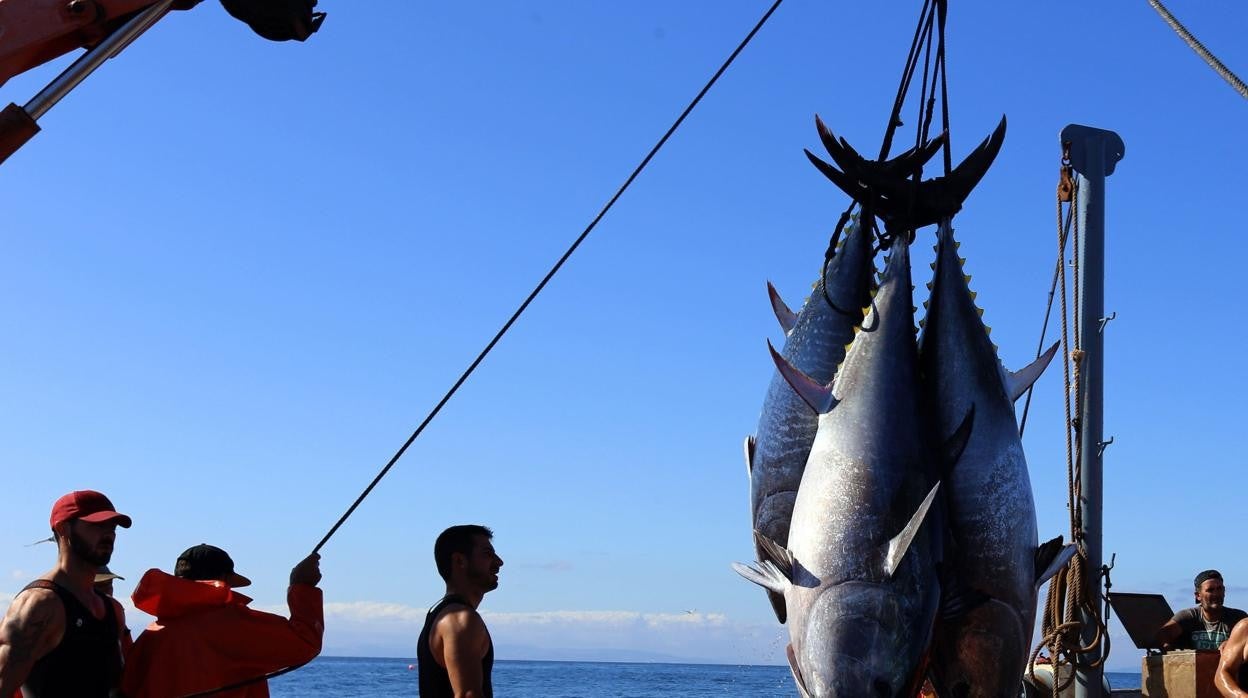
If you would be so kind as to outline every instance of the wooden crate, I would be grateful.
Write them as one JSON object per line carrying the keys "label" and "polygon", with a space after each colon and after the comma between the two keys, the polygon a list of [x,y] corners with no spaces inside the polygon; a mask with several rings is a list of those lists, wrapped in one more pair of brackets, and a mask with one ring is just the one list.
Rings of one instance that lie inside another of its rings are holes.
{"label": "wooden crate", "polygon": [[1180,650],[1159,655],[1153,654],[1147,655],[1142,661],[1142,694],[1150,698],[1221,698],[1214,684],[1214,677],[1221,655],[1215,651]]}

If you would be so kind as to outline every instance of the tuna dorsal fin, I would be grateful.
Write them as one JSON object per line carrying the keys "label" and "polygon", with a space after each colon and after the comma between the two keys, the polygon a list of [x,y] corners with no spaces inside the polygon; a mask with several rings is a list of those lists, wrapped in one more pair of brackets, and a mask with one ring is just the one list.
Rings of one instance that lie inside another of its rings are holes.
{"label": "tuna dorsal fin", "polygon": [[819,414],[824,414],[830,411],[836,402],[831,385],[822,385],[789,363],[768,341],[768,347],[779,372],[799,396],[813,409]]}
{"label": "tuna dorsal fin", "polygon": [[744,452],[747,469],[747,476],[752,476],[754,451],[755,451],[755,437],[751,435],[745,438],[744,447]]}
{"label": "tuna dorsal fin", "polygon": [[796,314],[789,308],[771,282],[768,280],[767,285],[770,302],[777,319],[787,337],[796,325],[797,318]]}
{"label": "tuna dorsal fin", "polygon": [[1007,391],[1012,402],[1018,400],[1042,374],[1053,358],[1057,350],[1059,342],[1055,342],[1047,351],[1030,364],[1016,372],[1008,372],[1007,377]]}
{"label": "tuna dorsal fin", "polygon": [[930,491],[902,531],[888,542],[885,557],[885,573],[890,577],[894,574],[913,540],[920,528],[940,486],[939,481]]}
{"label": "tuna dorsal fin", "polygon": [[972,403],[959,427],[945,441],[942,445],[940,454],[944,478],[949,476],[959,460],[968,443],[973,429],[975,409],[975,405]]}
{"label": "tuna dorsal fin", "polygon": [[1062,545],[1063,539],[1060,535],[1038,546],[1034,557],[1036,574],[1035,585],[1037,589],[1066,566],[1077,551],[1077,546],[1073,544]]}

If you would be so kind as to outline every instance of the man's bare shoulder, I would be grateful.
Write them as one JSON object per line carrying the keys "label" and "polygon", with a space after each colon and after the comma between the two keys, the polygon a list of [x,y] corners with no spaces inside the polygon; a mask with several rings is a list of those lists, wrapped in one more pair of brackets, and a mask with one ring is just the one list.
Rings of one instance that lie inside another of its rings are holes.
{"label": "man's bare shoulder", "polygon": [[479,613],[474,609],[465,605],[455,605],[447,608],[440,614],[435,624],[436,631],[440,633],[457,634],[464,632],[479,632],[485,630],[485,624]]}
{"label": "man's bare shoulder", "polygon": [[1238,621],[1232,628],[1228,641],[1233,640],[1237,640],[1241,642],[1248,638],[1248,618],[1245,618]]}
{"label": "man's bare shoulder", "polygon": [[0,645],[8,646],[7,659],[21,662],[40,657],[61,641],[64,632],[65,614],[63,603],[53,591],[41,588],[32,588],[19,593],[10,606],[0,627]]}
{"label": "man's bare shoulder", "polygon": [[64,605],[55,592],[49,589],[36,587],[24,590],[17,595],[11,603],[5,615],[3,626],[0,626],[0,634],[14,627],[37,625],[63,626],[65,618]]}

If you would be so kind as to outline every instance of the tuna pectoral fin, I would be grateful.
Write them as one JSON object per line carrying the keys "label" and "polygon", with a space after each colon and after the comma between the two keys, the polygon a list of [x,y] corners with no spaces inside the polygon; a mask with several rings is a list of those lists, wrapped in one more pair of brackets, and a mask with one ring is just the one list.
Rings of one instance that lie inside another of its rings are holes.
{"label": "tuna pectoral fin", "polygon": [[956,580],[942,582],[942,593],[940,605],[940,618],[944,621],[952,621],[966,614],[986,601],[991,597],[976,589],[959,586]]}
{"label": "tuna pectoral fin", "polygon": [[740,563],[732,563],[733,570],[747,580],[763,587],[769,591],[783,595],[792,582],[770,561],[766,560],[757,563],[757,566]]}
{"label": "tuna pectoral fin", "polygon": [[969,440],[973,429],[975,406],[972,402],[962,422],[952,435],[948,437],[942,445],[940,454],[943,474],[946,478],[950,475],[960,458]]}
{"label": "tuna pectoral fin", "polygon": [[786,336],[792,331],[796,324],[797,318],[796,314],[788,307],[770,281],[768,281],[767,285],[769,297],[774,313]]}
{"label": "tuna pectoral fin", "polygon": [[1008,372],[1006,388],[1011,400],[1016,401],[1029,389],[1045,370],[1053,358],[1057,350],[1059,343],[1055,342],[1050,348],[1029,365],[1016,372]]}
{"label": "tuna pectoral fin", "polygon": [[791,581],[793,577],[795,564],[794,557],[791,551],[777,543],[756,529],[753,534],[760,560],[772,562],[783,574],[785,578]]}
{"label": "tuna pectoral fin", "polygon": [[755,437],[751,435],[746,437],[744,444],[744,451],[747,468],[747,476],[752,476],[754,451],[755,451]]}
{"label": "tuna pectoral fin", "polygon": [[[744,578],[782,596],[792,583],[793,576],[794,560],[792,553],[755,529],[754,536],[757,550],[759,554],[758,566],[733,563],[733,569]],[[779,608],[776,613],[779,617]]]}
{"label": "tuna pectoral fin", "polygon": [[830,411],[836,402],[831,385],[822,385],[795,367],[779,353],[775,349],[768,340],[768,346],[774,362],[779,372],[799,396],[806,403],[819,414],[824,414]]}
{"label": "tuna pectoral fin", "polygon": [[888,542],[885,557],[885,573],[890,577],[896,572],[910,545],[920,529],[940,486],[939,481],[930,491],[902,531]]}
{"label": "tuna pectoral fin", "polygon": [[1063,537],[1059,536],[1038,546],[1035,556],[1035,569],[1037,573],[1035,585],[1038,588],[1055,575],[1068,564],[1077,551],[1076,544],[1062,545]]}

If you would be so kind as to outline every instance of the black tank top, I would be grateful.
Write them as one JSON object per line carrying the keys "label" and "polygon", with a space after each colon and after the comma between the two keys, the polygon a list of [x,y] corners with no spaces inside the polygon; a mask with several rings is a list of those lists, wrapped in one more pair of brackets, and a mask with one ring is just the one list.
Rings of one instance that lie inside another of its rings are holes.
{"label": "black tank top", "polygon": [[60,598],[65,610],[65,628],[62,640],[52,651],[36,662],[22,687],[24,698],[108,698],[110,691],[118,686],[123,664],[119,640],[118,625],[112,602],[105,596],[96,592],[104,602],[105,614],[102,619],[95,618],[87,607],[70,591],[48,580],[36,580],[25,587],[23,591],[37,588],[51,590]]}
{"label": "black tank top", "polygon": [[[452,605],[470,606],[458,595],[447,595],[428,611],[425,623],[419,636],[417,652],[419,681],[419,697],[424,698],[455,698],[447,670],[436,662],[429,645],[430,637],[434,623],[443,610]],[[494,649],[491,640],[482,661],[483,687],[484,698],[492,698],[492,685],[491,676],[494,657]]]}

